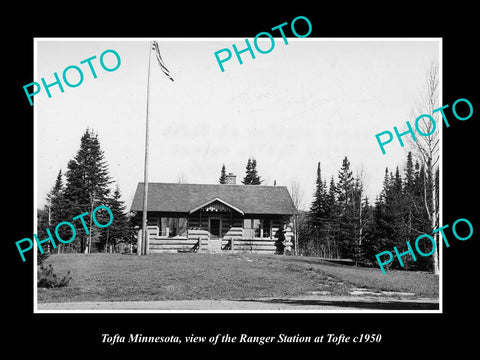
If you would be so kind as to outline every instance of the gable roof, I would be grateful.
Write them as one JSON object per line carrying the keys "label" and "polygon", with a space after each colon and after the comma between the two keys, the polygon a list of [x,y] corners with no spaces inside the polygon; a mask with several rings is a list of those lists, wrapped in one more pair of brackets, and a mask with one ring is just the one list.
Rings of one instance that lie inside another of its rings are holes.
{"label": "gable roof", "polygon": [[243,215],[245,214],[243,211],[232,205],[224,201],[217,197],[217,198],[202,204],[189,211],[189,213],[193,213],[210,204],[217,202],[219,202],[232,209],[238,212]]}
{"label": "gable roof", "polygon": [[[286,186],[242,185],[202,184],[153,183],[149,183],[148,190],[148,211],[154,211],[188,213],[205,205],[217,199],[246,214],[263,214],[292,215],[294,212],[294,205]],[[138,183],[130,211],[143,211],[143,200],[144,182]]]}

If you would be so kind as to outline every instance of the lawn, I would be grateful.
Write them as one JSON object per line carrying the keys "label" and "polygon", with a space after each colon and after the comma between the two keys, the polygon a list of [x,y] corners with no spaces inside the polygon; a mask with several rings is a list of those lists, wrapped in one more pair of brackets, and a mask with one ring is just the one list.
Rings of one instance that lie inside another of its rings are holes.
{"label": "lawn", "polygon": [[330,295],[348,295],[353,288],[364,288],[374,291],[412,292],[417,297],[438,297],[438,277],[432,274],[401,271],[388,271],[384,276],[378,268],[363,268],[337,264],[317,258],[272,255],[240,254],[175,253],[144,256],[111,254],[69,254],[51,255],[44,264],[52,264],[56,273],[61,276],[70,270],[72,279],[67,287],[55,289],[38,288],[38,302],[102,301],[169,300],[184,300],[205,299],[216,300],[255,299],[269,297],[281,298],[311,294],[317,292]]}

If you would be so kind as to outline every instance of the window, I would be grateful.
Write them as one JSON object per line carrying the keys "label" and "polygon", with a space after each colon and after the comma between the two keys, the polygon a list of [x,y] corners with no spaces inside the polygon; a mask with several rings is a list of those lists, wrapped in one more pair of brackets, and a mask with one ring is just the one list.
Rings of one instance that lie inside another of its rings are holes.
{"label": "window", "polygon": [[264,219],[263,222],[262,226],[263,228],[263,237],[266,238],[271,238],[271,220],[269,219]]}
{"label": "window", "polygon": [[244,233],[246,237],[265,238],[271,238],[271,219],[244,219]]}
{"label": "window", "polygon": [[255,233],[255,237],[262,237],[261,234],[261,226],[262,220],[258,219],[253,219],[252,222],[252,228],[254,229]]}
{"label": "window", "polygon": [[160,231],[161,236],[172,238],[178,236],[187,236],[187,218],[176,218],[162,217],[161,220],[161,233]]}

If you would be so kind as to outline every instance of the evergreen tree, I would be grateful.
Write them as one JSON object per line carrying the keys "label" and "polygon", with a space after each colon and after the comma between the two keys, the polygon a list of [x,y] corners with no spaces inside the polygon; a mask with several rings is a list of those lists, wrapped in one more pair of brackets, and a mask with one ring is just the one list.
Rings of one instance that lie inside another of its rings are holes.
{"label": "evergreen tree", "polygon": [[[113,216],[112,224],[108,228],[103,229],[101,239],[105,252],[109,252],[111,245],[115,250],[120,243],[130,244],[134,235],[132,228],[130,226],[130,220],[126,212],[126,206],[122,200],[118,183],[111,198],[108,199],[108,206],[112,212]],[[109,222],[106,218],[103,223]]]}
{"label": "evergreen tree", "polygon": [[257,163],[255,158],[252,158],[251,167],[252,165],[251,172],[251,185],[260,185],[263,181],[258,174],[256,166],[257,166]]}
{"label": "evergreen tree", "polygon": [[327,196],[326,207],[326,212],[329,218],[334,218],[337,212],[337,208],[336,210],[337,204],[336,198],[337,190],[336,185],[334,179],[333,175],[330,180],[329,189]]}
{"label": "evergreen tree", "polygon": [[368,199],[363,197],[364,190],[363,189],[363,183],[361,178],[358,174],[354,180],[352,188],[352,204],[349,208],[349,217],[353,224],[352,223],[353,236],[351,240],[353,248],[353,254],[352,258],[357,266],[361,260],[362,254],[362,248],[365,235],[364,232],[368,219]]}
{"label": "evergreen tree", "polygon": [[404,174],[405,179],[404,182],[404,191],[406,195],[410,194],[413,192],[414,180],[414,167],[412,159],[412,154],[410,151],[407,156],[407,159]]}
{"label": "evergreen tree", "polygon": [[317,167],[316,189],[314,194],[313,201],[311,205],[310,214],[312,221],[316,226],[322,226],[322,219],[325,219],[326,215],[327,205],[327,193],[325,184],[321,176],[321,171],[320,162],[318,162]]}
{"label": "evergreen tree", "polygon": [[246,167],[246,174],[242,182],[245,185],[250,185],[252,181],[251,171],[252,169],[252,163],[251,158],[248,158],[247,164]]}
{"label": "evergreen tree", "polygon": [[[46,229],[49,228],[52,234],[57,224],[63,221],[65,221],[66,207],[64,196],[64,190],[61,170],[59,170],[55,183],[51,190],[46,194],[46,202],[43,211],[37,213],[37,235],[40,240],[47,238],[48,236]],[[66,227],[61,227],[59,230],[59,236],[63,239],[70,239],[73,234],[70,228]],[[56,251],[61,253],[61,249],[64,248],[64,244],[56,241]],[[49,242],[46,246],[51,246]],[[53,249],[49,250],[53,252]]]}
{"label": "evergreen tree", "polygon": [[356,242],[356,220],[354,216],[355,212],[353,206],[354,184],[353,173],[350,169],[350,163],[347,157],[345,157],[342,162],[342,166],[338,174],[338,181],[336,186],[338,211],[338,237],[339,249],[343,258],[352,258],[355,256]]}
{"label": "evergreen tree", "polygon": [[[49,227],[51,231],[59,222],[65,221],[68,210],[67,205],[64,194],[65,189],[64,188],[62,178],[62,173],[60,169],[53,187],[46,197],[49,214]],[[59,234],[62,239],[70,239],[73,235],[72,230],[68,227],[63,227],[59,228]],[[57,245],[57,252],[60,253],[66,246],[70,247],[70,245],[59,243]]]}
{"label": "evergreen tree", "polygon": [[353,183],[354,181],[353,177],[353,173],[350,169],[350,163],[347,157],[345,157],[342,162],[342,166],[338,174],[338,182],[336,186],[337,193],[338,197],[338,201],[340,208],[340,210],[343,214],[351,204],[353,199],[352,197],[353,193]]}
{"label": "evergreen tree", "polygon": [[260,185],[263,181],[258,174],[256,167],[258,165],[254,157],[248,159],[246,169],[246,174],[242,182],[245,185]]}
{"label": "evergreen tree", "polygon": [[[93,209],[98,206],[106,203],[110,191],[109,186],[111,182],[103,152],[100,147],[100,143],[97,134],[92,130],[87,129],[81,138],[80,147],[74,159],[70,160],[67,166],[65,195],[65,199],[68,209],[68,214],[67,218],[72,218],[88,211],[89,215],[84,217],[85,223],[92,230],[90,235],[93,239],[98,233],[97,229],[89,226],[91,222],[90,216]],[[77,236],[80,241],[76,242],[77,250],[83,252],[87,244],[87,237],[86,232],[82,231],[77,231]]]}
{"label": "evergreen tree", "polygon": [[308,214],[308,221],[310,232],[307,243],[302,245],[308,248],[310,253],[319,256],[325,257],[325,232],[327,200],[327,194],[326,187],[321,175],[320,161],[317,164],[317,170],[316,187],[309,213]]}
{"label": "evergreen tree", "polygon": [[325,225],[326,241],[328,250],[326,256],[326,257],[331,258],[340,258],[339,250],[337,238],[339,221],[338,223],[338,212],[337,193],[337,189],[333,175],[330,180],[329,189],[326,198],[325,214],[326,216],[325,221]]}
{"label": "evergreen tree", "polygon": [[384,198],[383,196],[377,196],[372,212],[372,224],[366,228],[365,239],[363,249],[363,260],[366,265],[377,266],[375,255],[390,248],[390,237],[391,233],[389,231],[387,213]]}
{"label": "evergreen tree", "polygon": [[226,184],[226,171],[225,166],[223,163],[221,170],[221,174],[219,180],[219,184]]}
{"label": "evergreen tree", "polygon": [[415,189],[415,172],[413,163],[412,158],[412,154],[410,151],[407,156],[406,167],[405,165],[404,176],[403,197],[405,202],[404,217],[404,224],[405,230],[404,232],[407,239],[411,239],[415,236],[415,232],[413,228],[415,202],[416,200],[414,195]]}

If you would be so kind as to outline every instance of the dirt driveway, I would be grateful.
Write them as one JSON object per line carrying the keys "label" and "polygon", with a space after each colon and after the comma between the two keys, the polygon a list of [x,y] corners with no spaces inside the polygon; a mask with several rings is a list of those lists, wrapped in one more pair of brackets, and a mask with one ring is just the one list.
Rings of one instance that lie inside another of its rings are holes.
{"label": "dirt driveway", "polygon": [[395,311],[404,310],[439,311],[439,299],[425,298],[410,298],[406,296],[370,296],[366,295],[358,296],[322,296],[314,295],[295,298],[276,299],[270,298],[246,300],[182,300],[160,301],[136,301],[114,302],[74,302],[52,303],[38,303],[38,312],[76,311],[91,311],[126,312],[157,311],[188,312],[192,311],[209,312],[253,312],[276,311],[294,312],[299,311],[346,311],[351,312],[374,311]]}

